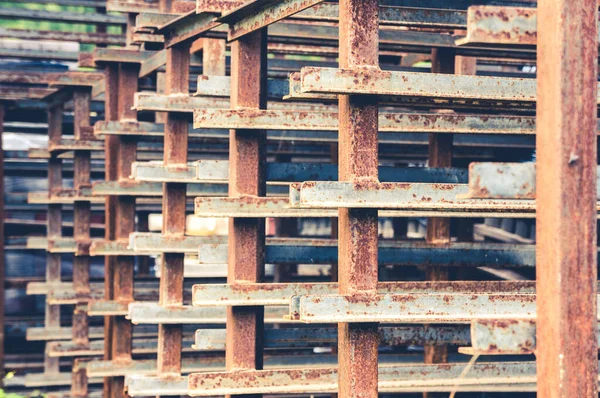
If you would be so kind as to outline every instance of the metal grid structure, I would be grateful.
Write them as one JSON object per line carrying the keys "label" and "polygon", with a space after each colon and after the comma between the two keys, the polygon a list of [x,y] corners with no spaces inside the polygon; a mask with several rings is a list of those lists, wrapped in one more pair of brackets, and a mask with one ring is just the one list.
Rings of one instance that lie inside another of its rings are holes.
{"label": "metal grid structure", "polygon": [[[597,98],[597,4],[592,1],[491,1],[477,6],[468,1],[283,0],[109,1],[100,6],[91,0],[58,0],[96,6],[98,12],[83,18],[99,26],[93,34],[2,30],[2,37],[66,40],[98,45],[91,54],[76,56],[49,52],[47,59],[79,59],[80,71],[49,74],[3,73],[0,94],[9,112],[24,99],[42,100],[47,111],[48,151],[31,151],[30,156],[48,158],[48,192],[30,194],[29,203],[48,205],[47,238],[30,238],[27,246],[48,251],[45,282],[28,284],[28,293],[46,296],[45,327],[28,330],[28,339],[47,341],[43,370],[7,384],[9,388],[51,387],[56,396],[309,396],[372,397],[416,393],[431,397],[467,392],[535,393],[555,397],[597,396],[597,207],[596,110]],[[535,239],[496,231],[481,219],[500,219],[523,226],[535,219]],[[227,235],[195,231],[194,224],[211,219],[228,219]],[[105,257],[104,284],[90,283],[90,259]],[[62,207],[73,207],[73,237],[63,237]],[[99,210],[104,216],[104,238],[91,236],[91,216]],[[74,255],[71,281],[61,280],[61,260],[66,252]],[[73,188],[62,186],[64,159],[73,159]],[[24,13],[2,8],[1,14],[42,21],[48,13]],[[93,158],[104,165],[104,180],[91,181]],[[62,306],[74,307],[69,328],[61,325]],[[73,139],[63,137],[64,118],[72,113]],[[107,34],[103,24],[124,25],[124,35]],[[36,57],[25,51],[5,51],[5,57]],[[81,16],[64,13],[52,20],[81,21]],[[310,222],[331,226],[320,232],[308,231]],[[409,225],[425,225],[424,234],[410,234]],[[70,358],[66,373],[60,358]],[[430,61],[430,70],[414,66]]]}

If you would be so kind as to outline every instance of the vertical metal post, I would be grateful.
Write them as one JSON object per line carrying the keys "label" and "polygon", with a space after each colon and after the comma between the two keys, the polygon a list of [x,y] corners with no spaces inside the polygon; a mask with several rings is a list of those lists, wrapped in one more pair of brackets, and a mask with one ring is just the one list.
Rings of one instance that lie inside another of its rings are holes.
{"label": "vertical metal post", "polygon": [[[118,117],[120,121],[135,121],[138,113],[132,109],[134,97],[138,84],[139,65],[120,63],[118,74]],[[120,302],[133,302],[134,280],[134,256],[117,256],[112,279],[114,299]],[[113,317],[114,329],[111,345],[113,360],[125,362],[132,360],[132,323],[123,316]],[[131,196],[116,196],[115,214],[116,222],[114,230],[114,236],[116,241],[127,241],[130,233],[135,232],[135,198]],[[116,178],[120,181],[128,180],[131,173],[131,165],[136,159],[136,143],[134,138],[119,136],[116,149]],[[113,396],[120,397],[125,396],[124,389],[124,378],[113,378]]]}
{"label": "vertical metal post", "polygon": [[[267,36],[267,29],[261,29],[232,43],[231,52],[231,109],[241,108],[266,109]],[[229,185],[229,196],[234,197],[244,195],[266,196],[266,132],[261,130],[231,130],[229,157],[230,164]],[[227,307],[226,339],[226,366],[228,370],[239,369],[263,369],[263,351],[264,307]],[[228,272],[227,283],[232,284],[243,282],[261,282],[264,275],[265,219],[251,219],[231,218],[229,224],[228,248]],[[257,395],[243,395],[248,398]]]}
{"label": "vertical metal post", "polygon": [[[163,214],[163,235],[171,237],[182,237],[185,233],[186,203],[186,185],[181,183],[164,183],[162,208]],[[182,325],[159,325],[158,348],[158,375],[164,377],[181,375]],[[161,267],[160,286],[160,304],[164,306],[177,306],[183,304],[183,285],[184,255],[180,253],[164,253]],[[185,165],[187,161],[188,131],[188,123],[184,114],[169,112],[165,123],[164,138],[164,165]],[[190,60],[189,45],[167,48],[166,77],[166,94],[189,94],[189,64]]]}
{"label": "vertical metal post", "polygon": [[[376,294],[378,278],[378,214],[376,209],[339,209],[339,294],[368,296]],[[377,180],[378,176],[378,98],[374,96],[357,96],[339,95],[339,181]],[[339,323],[338,331],[339,396],[344,397],[378,397],[378,325],[369,323],[361,324]],[[378,0],[341,0],[339,13],[340,67],[353,69],[364,68],[378,68],[379,14]]]}
{"label": "vertical metal post", "polygon": [[[119,69],[117,64],[108,64],[104,71],[104,79],[106,87],[104,94],[104,118],[107,122],[119,120],[118,111],[119,85],[118,87]],[[117,153],[118,137],[108,134],[104,140],[104,179],[107,181],[115,181],[117,178]],[[104,207],[104,238],[107,240],[115,240],[115,229],[117,221],[115,217],[116,197],[110,195],[106,197]],[[113,276],[116,260],[116,256],[107,256],[104,260],[104,300],[114,300],[114,295],[112,285]],[[112,316],[104,316],[104,360],[112,360],[112,336],[114,332],[114,324]],[[108,377],[104,378],[103,396],[107,397],[112,397],[112,379]]]}
{"label": "vertical metal post", "polygon": [[[78,88],[73,92],[74,112],[74,136],[76,141],[84,139],[85,135],[83,131],[90,126],[90,114],[91,88]],[[73,235],[77,242],[90,240],[90,217],[91,209],[90,202],[76,201],[74,205],[74,230]],[[90,186],[90,172],[91,160],[89,151],[75,151],[74,158],[74,168],[73,179],[74,189],[77,191]],[[75,256],[73,262],[73,284],[75,292],[82,295],[89,295],[90,291],[89,280],[89,268],[90,260],[89,256]],[[79,345],[89,345],[87,313],[80,308],[85,305],[85,301],[76,305],[73,321],[73,341]]]}
{"label": "vertical metal post", "polygon": [[[51,142],[60,140],[62,135],[63,111],[63,105],[59,104],[50,108],[48,112],[48,125],[49,141]],[[62,213],[60,204],[48,204],[47,236],[49,240],[59,238],[62,234]],[[60,160],[53,151],[48,162],[48,185],[50,194],[54,191],[62,189],[62,160]],[[61,255],[54,253],[47,253],[46,268],[46,282],[49,284],[61,282]],[[45,309],[45,329],[56,329],[60,328],[60,305],[51,305],[46,302]],[[59,358],[50,357],[45,353],[44,373],[59,373]]]}
{"label": "vertical metal post", "polygon": [[[113,63],[106,66],[105,71],[105,121],[118,121],[118,65]],[[105,139],[105,181],[117,181],[117,148],[119,139],[117,136],[107,135]],[[115,241],[115,230],[117,221],[115,215],[117,197],[108,195],[105,200],[105,239],[111,241]],[[114,300],[113,282],[113,277],[116,266],[116,256],[106,256],[105,261],[105,281],[104,285],[105,293],[105,300]],[[114,333],[114,317],[110,316],[104,316],[104,360],[112,360],[112,337]],[[113,378],[104,378],[103,391],[103,397],[113,397]]]}
{"label": "vertical metal post", "polygon": [[537,209],[536,219],[537,318],[537,372],[539,397],[598,397],[597,304],[596,178],[597,156],[597,44],[597,2],[593,0],[540,0],[538,4],[537,61],[537,176],[536,187]]}
{"label": "vertical metal post", "polygon": [[[429,134],[429,156],[428,163],[429,167],[451,167],[453,154],[453,134]],[[434,217],[430,217],[427,221],[427,231],[426,242],[434,244],[446,244],[450,242],[450,218]],[[431,62],[432,66],[432,73],[454,74],[455,68],[455,54],[454,50],[448,49],[433,49]],[[425,345],[424,350],[424,362],[429,364],[440,363],[447,363],[448,349],[447,345]],[[447,281],[449,277],[447,267],[439,267],[433,266],[426,269],[426,280],[433,281]],[[422,396],[426,397],[434,397],[439,394],[425,392]]]}
{"label": "vertical metal post", "polygon": [[[76,141],[83,140],[89,138],[91,93],[91,88],[78,88],[73,92],[74,114],[74,137]],[[74,204],[74,238],[77,243],[89,242],[90,236],[91,202],[77,200]],[[91,153],[87,151],[74,151],[73,182],[75,191],[79,193],[81,189],[90,187],[91,159]],[[76,294],[89,297],[90,293],[89,275],[90,269],[90,257],[77,255],[73,259],[73,287]],[[72,330],[74,343],[83,346],[89,345],[89,330],[86,302],[78,302],[74,310]],[[73,380],[71,391],[74,396],[87,396],[87,379],[85,368],[74,366],[78,363],[74,361]]]}
{"label": "vertical metal post", "polygon": [[[106,120],[136,120],[137,112],[132,109],[135,91],[137,92],[139,67],[137,64],[128,64],[122,63],[107,66],[106,115]],[[113,256],[108,260],[110,269],[106,274],[106,288],[105,292],[107,299],[122,302],[133,302],[134,256]],[[135,198],[131,196],[114,196],[106,202],[111,205],[106,214],[106,235],[107,239],[118,241],[127,241],[130,233],[135,232]],[[131,165],[136,159],[136,143],[133,137],[116,136],[107,142],[106,167],[105,179],[112,181],[127,180],[131,172]],[[113,360],[126,362],[131,360],[132,340],[132,324],[122,316],[113,316],[105,326],[105,358]],[[108,391],[111,397],[124,397],[124,377],[114,377],[105,379],[105,391]]]}
{"label": "vertical metal post", "polygon": [[204,75],[221,76],[225,76],[226,72],[226,64],[225,60],[226,56],[226,41],[219,39],[201,38],[202,42],[202,58],[203,66],[202,71]]}

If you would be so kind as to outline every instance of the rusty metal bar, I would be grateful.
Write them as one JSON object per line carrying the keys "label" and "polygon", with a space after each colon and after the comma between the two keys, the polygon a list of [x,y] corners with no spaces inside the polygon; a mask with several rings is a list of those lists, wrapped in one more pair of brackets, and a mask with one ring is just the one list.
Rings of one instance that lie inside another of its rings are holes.
{"label": "rusty metal bar", "polygon": [[470,6],[467,12],[467,36],[456,41],[458,45],[502,45],[535,46],[537,42],[537,8],[532,8],[489,6]]}
{"label": "rusty metal bar", "polygon": [[[263,28],[241,38],[232,44],[232,85],[231,108],[266,109],[267,30]],[[254,195],[260,197],[266,194],[265,170],[266,156],[265,146],[266,136],[265,130],[231,130],[229,161],[230,166],[229,183],[229,196]],[[263,365],[263,341],[262,337],[265,319],[264,307],[227,307],[227,333],[226,366],[228,370],[236,369],[261,370]],[[264,272],[265,219],[257,218],[241,219],[231,218],[229,224],[229,249],[227,282],[233,284],[244,282],[261,282]],[[247,393],[244,397],[256,397]]]}
{"label": "rusty metal bar", "polygon": [[258,30],[267,27],[271,24],[295,14],[322,2],[323,0],[255,0],[245,3],[237,9],[230,12],[224,13],[217,21],[229,24],[228,40],[233,41]]}
{"label": "rusty metal bar", "polygon": [[[429,146],[428,167],[451,167],[453,155],[453,135],[449,135],[431,134],[429,138]],[[451,239],[450,228],[450,218],[445,218],[436,217],[427,219],[427,229],[426,242],[432,244],[445,244],[449,243]],[[432,49],[431,69],[431,73],[454,74],[455,70],[455,54],[452,50]],[[424,349],[424,362],[429,364],[440,363],[446,363],[448,360],[448,346],[442,346],[425,344]],[[425,270],[425,276],[426,280],[435,281],[447,281],[449,277],[448,268],[431,266]],[[435,398],[436,394],[423,393],[423,398]]]}
{"label": "rusty metal bar", "polygon": [[[62,235],[62,217],[60,204],[48,204],[48,210],[47,233],[49,239],[58,238]],[[60,139],[62,134],[62,127],[63,107],[61,105],[50,108],[48,112],[48,126],[49,142]],[[54,155],[48,161],[48,186],[50,192],[62,188],[62,161]],[[46,281],[49,283],[56,283],[61,281],[61,255],[48,253],[46,263]],[[55,329],[60,328],[60,307],[46,303],[45,312],[45,329]],[[45,355],[44,372],[55,374],[59,372],[59,361]]]}
{"label": "rusty metal bar", "polygon": [[589,0],[569,1],[543,1],[538,2],[538,20],[548,24],[538,32],[537,143],[537,162],[536,188],[538,200],[536,217],[537,257],[541,271],[537,273],[538,308],[537,351],[539,397],[591,397],[598,395],[598,373],[596,327],[597,301],[596,231],[597,225],[595,217],[597,150],[595,128],[597,121],[597,85],[598,53],[597,2]]}
{"label": "rusty metal bar", "polygon": [[[74,112],[74,136],[76,141],[86,139],[86,127],[90,127],[90,114],[91,88],[83,87],[76,87],[73,92]],[[90,236],[90,228],[91,206],[90,202],[74,202],[74,228],[73,237],[80,242],[89,242]],[[73,287],[77,295],[89,296],[90,292],[89,278],[90,266],[90,256],[75,256],[73,260]],[[85,309],[85,301],[76,302],[73,318],[73,340],[77,345],[85,346],[89,345],[88,324],[88,316]],[[74,156],[74,188],[77,190],[90,185],[91,152],[75,151]],[[87,396],[87,376],[84,369],[78,368],[73,374],[72,395],[77,396]]]}
{"label": "rusty metal bar", "polygon": [[[339,248],[338,263],[339,293],[357,297],[363,295],[370,296],[375,293],[378,280],[377,249],[378,235],[378,217],[376,209],[339,209]],[[339,181],[359,181],[363,178],[378,178],[378,97],[339,95]],[[345,322],[338,325],[338,355],[339,369],[338,394],[342,397],[378,397],[378,327],[376,323],[354,324]],[[378,45],[379,41],[379,6],[377,0],[342,0],[339,4],[339,36],[340,68],[348,68],[352,70],[377,70],[379,63]]]}
{"label": "rusty metal bar", "polygon": [[[159,324],[159,335],[158,358],[157,364],[159,377],[177,377],[181,372],[181,356],[182,330],[180,325],[166,324]],[[183,269],[184,259],[183,254],[175,253],[164,253],[161,266],[160,289],[160,296],[159,301],[161,306],[175,306],[183,304]],[[186,188],[185,184],[171,183],[165,183],[163,198],[163,235],[176,237],[185,235],[185,226]],[[185,165],[187,161],[188,124],[185,118],[180,114],[169,112],[165,124],[164,165]],[[165,88],[167,95],[187,94],[189,85],[189,44],[167,48],[167,64]]]}

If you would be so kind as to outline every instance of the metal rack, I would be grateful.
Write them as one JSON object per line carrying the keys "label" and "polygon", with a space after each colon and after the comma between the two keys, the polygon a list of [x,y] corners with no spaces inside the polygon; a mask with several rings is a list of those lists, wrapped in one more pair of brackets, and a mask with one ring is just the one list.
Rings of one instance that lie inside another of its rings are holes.
{"label": "metal rack", "polygon": [[[310,394],[356,397],[418,393],[431,397],[458,392],[533,393],[543,396],[593,396],[597,390],[597,203],[596,115],[597,97],[597,4],[590,1],[494,1],[482,6],[463,1],[290,0],[137,2],[107,0],[106,10],[123,13],[93,17],[90,22],[126,24],[125,39],[105,36],[99,44],[124,44],[124,48],[97,48],[79,63],[97,70],[53,75],[46,86],[26,93],[49,100],[49,194],[30,196],[30,201],[48,204],[48,238],[29,242],[48,249],[47,281],[28,287],[47,296],[46,330],[61,331],[58,305],[75,304],[72,341],[47,343],[45,373],[26,377],[59,380],[76,396],[100,394],[94,387],[104,377],[102,396],[306,396]],[[474,239],[477,223],[490,218],[536,221],[536,240],[509,238],[510,244]],[[227,236],[194,234],[192,224],[206,218],[228,219]],[[105,238],[90,239],[90,203],[104,204]],[[61,160],[73,150],[74,189],[59,189]],[[74,203],[74,239],[62,237],[60,216],[62,203]],[[106,256],[104,285],[89,284],[89,257]],[[61,138],[63,104],[73,98],[74,141]],[[75,253],[73,284],[60,283],[60,254]],[[90,182],[90,155],[102,150],[105,181]],[[59,371],[59,357],[76,357],[70,382]],[[102,96],[101,120],[90,123],[90,99]],[[306,235],[303,225],[313,218],[327,226],[324,232]],[[425,234],[409,238],[408,223],[426,223]],[[103,317],[103,334],[87,322]],[[159,230],[147,221],[159,212],[162,226]]]}

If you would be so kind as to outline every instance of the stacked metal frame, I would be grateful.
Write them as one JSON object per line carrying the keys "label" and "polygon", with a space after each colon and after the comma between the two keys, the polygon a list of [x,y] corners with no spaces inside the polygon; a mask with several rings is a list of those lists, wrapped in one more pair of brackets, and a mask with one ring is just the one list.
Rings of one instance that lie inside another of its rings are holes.
{"label": "stacked metal frame", "polygon": [[[103,73],[67,74],[47,80],[53,89],[49,111],[49,192],[31,199],[49,205],[48,240],[30,242],[48,248],[48,280],[29,289],[47,295],[46,331],[61,332],[58,305],[75,304],[71,341],[48,344],[45,368],[37,385],[70,384],[72,397],[100,394],[87,386],[104,378],[103,396],[309,396],[372,397],[414,393],[430,397],[489,392],[564,397],[597,395],[598,372],[596,200],[597,4],[592,1],[497,1],[475,6],[463,1],[359,0],[228,0],[166,1],[107,0],[106,10],[122,12],[127,27],[125,48],[98,48],[83,62]],[[474,221],[489,218],[536,219],[536,243],[497,243],[473,240]],[[227,236],[194,236],[187,224],[196,218],[229,219]],[[90,239],[90,202],[105,203],[105,239]],[[89,283],[89,256],[106,256],[104,292]],[[89,152],[104,149],[105,179],[90,186]],[[61,189],[61,155],[73,150],[75,189]],[[61,138],[62,105],[73,98],[74,141]],[[74,204],[74,238],[62,238],[60,204]],[[73,284],[61,282],[59,252],[75,253]],[[90,98],[104,92],[104,119],[90,128]],[[104,340],[89,340],[100,335],[88,327],[88,317],[104,317]],[[68,381],[58,368],[60,356],[77,357]],[[331,225],[324,233],[305,232],[311,219]],[[426,233],[412,239],[407,226],[426,223]],[[150,212],[160,212],[161,230],[146,225]],[[149,256],[156,257],[157,279],[149,274]],[[418,61],[431,62],[431,71],[417,68]]]}

